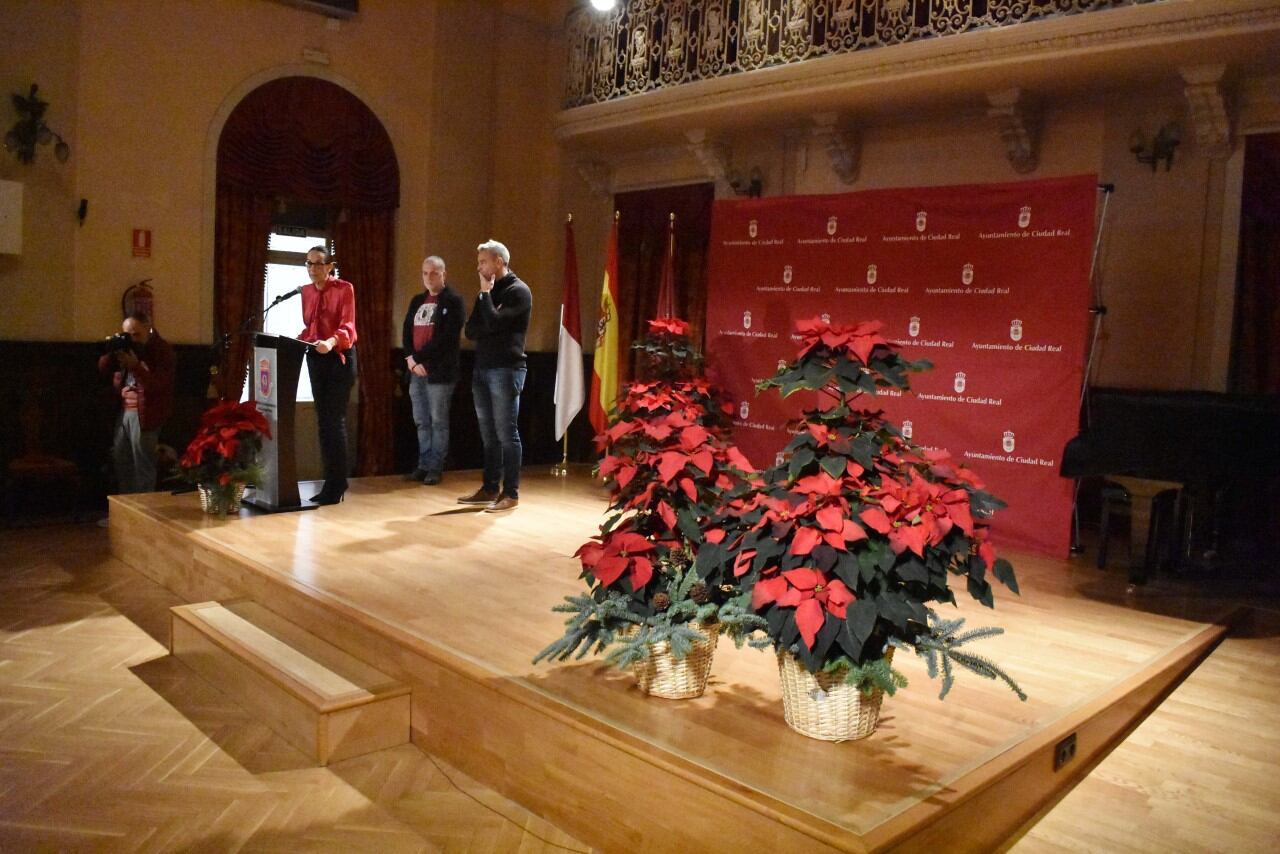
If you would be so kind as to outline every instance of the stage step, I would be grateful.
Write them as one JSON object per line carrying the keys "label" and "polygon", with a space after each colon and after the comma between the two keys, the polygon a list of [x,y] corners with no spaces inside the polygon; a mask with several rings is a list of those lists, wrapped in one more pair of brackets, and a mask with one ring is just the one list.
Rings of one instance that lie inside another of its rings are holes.
{"label": "stage step", "polygon": [[317,761],[320,765],[406,743],[410,740],[410,688],[402,684],[249,600],[224,603],[208,602],[171,607],[171,653],[238,702],[261,717],[273,730]]}

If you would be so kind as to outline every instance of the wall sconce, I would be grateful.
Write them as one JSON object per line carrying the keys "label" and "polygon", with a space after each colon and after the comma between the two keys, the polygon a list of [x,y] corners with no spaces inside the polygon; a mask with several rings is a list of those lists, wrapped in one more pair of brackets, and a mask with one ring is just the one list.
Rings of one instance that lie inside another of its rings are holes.
{"label": "wall sconce", "polygon": [[37,144],[46,145],[55,139],[54,155],[59,162],[66,162],[70,155],[70,147],[62,137],[44,122],[43,116],[49,104],[37,96],[38,85],[33,83],[28,96],[24,97],[18,94],[11,96],[14,106],[20,117],[6,134],[4,140],[6,150],[14,153],[22,163],[31,163],[35,156]]}
{"label": "wall sconce", "polygon": [[1168,123],[1161,127],[1154,138],[1149,143],[1141,129],[1136,129],[1130,138],[1129,148],[1139,163],[1150,165],[1154,173],[1158,164],[1163,160],[1166,172],[1170,169],[1175,150],[1181,141],[1181,130],[1175,123]]}
{"label": "wall sconce", "polygon": [[763,185],[763,176],[760,167],[753,167],[745,178],[740,172],[732,172],[727,179],[730,187],[736,195],[757,198],[762,195]]}

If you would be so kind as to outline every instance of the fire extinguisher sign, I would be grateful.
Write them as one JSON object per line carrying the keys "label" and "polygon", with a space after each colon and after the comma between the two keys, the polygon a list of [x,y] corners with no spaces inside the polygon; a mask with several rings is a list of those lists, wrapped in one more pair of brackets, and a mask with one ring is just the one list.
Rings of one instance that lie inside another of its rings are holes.
{"label": "fire extinguisher sign", "polygon": [[152,253],[152,233],[150,229],[138,229],[134,228],[132,234],[132,253],[133,257],[150,258]]}

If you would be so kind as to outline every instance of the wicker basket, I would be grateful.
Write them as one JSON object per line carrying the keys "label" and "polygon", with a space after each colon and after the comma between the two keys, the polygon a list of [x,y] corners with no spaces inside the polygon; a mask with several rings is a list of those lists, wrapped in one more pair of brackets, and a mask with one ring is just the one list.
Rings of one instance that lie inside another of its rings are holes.
{"label": "wicker basket", "polygon": [[[861,739],[871,735],[877,727],[883,692],[877,689],[869,696],[864,695],[859,689],[844,682],[842,673],[810,673],[791,653],[779,653],[778,658],[785,718],[789,727],[806,736],[827,741],[841,741]],[[891,662],[893,651],[892,646],[884,656]]]}
{"label": "wicker basket", "polygon": [[238,511],[246,489],[246,483],[234,483],[230,487],[210,486],[201,483],[197,485],[201,508],[206,514],[223,516]]}
{"label": "wicker basket", "polygon": [[704,693],[710,672],[720,629],[719,623],[699,626],[700,632],[706,636],[706,640],[694,642],[685,658],[677,660],[672,655],[667,642],[652,643],[648,658],[632,665],[640,689],[648,695],[670,699],[686,699],[700,696]]}

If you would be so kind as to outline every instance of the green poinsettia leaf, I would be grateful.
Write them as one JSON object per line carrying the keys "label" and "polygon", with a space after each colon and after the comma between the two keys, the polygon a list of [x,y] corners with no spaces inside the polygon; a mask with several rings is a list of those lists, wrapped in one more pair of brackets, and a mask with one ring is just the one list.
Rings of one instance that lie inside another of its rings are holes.
{"label": "green poinsettia leaf", "polygon": [[865,434],[861,434],[854,440],[852,448],[852,455],[855,461],[865,469],[871,470],[874,466],[874,458],[877,448],[876,443],[869,437]]}
{"label": "green poinsettia leaf", "polygon": [[905,582],[912,582],[929,583],[929,573],[927,568],[921,560],[913,556],[908,559],[899,563],[895,567],[895,571]]}
{"label": "green poinsettia leaf", "polygon": [[699,547],[695,561],[695,571],[700,577],[705,578],[723,567],[728,558],[728,553],[722,544],[707,542],[703,541]]}
{"label": "green poinsettia leaf", "polygon": [[997,558],[994,564],[993,571],[994,576],[1014,593],[1020,595],[1020,592],[1013,567],[1009,561],[1003,558]]}
{"label": "green poinsettia leaf", "polygon": [[859,558],[852,553],[847,551],[838,552],[838,558],[834,570],[835,575],[842,580],[851,591],[857,590],[860,573],[860,565]]}
{"label": "green poinsettia leaf", "polygon": [[967,580],[969,593],[975,599],[990,608],[994,607],[993,591],[989,583],[984,580],[976,579],[971,573]]}
{"label": "green poinsettia leaf", "polygon": [[838,478],[842,476],[847,469],[847,461],[845,457],[834,454],[823,457],[820,463],[821,467],[827,474],[833,478]]}
{"label": "green poinsettia leaf", "polygon": [[688,508],[681,508],[677,513],[677,524],[682,534],[690,541],[697,542],[702,539],[702,534],[699,527],[696,514]]}
{"label": "green poinsettia leaf", "polygon": [[878,610],[875,602],[865,598],[857,600],[846,609],[846,624],[858,648],[862,646],[870,636],[874,628],[878,614]]}
{"label": "green poinsettia leaf", "polygon": [[814,450],[810,447],[801,447],[795,451],[788,465],[788,476],[793,480],[799,477],[805,467],[811,463],[815,458]]}

